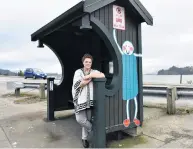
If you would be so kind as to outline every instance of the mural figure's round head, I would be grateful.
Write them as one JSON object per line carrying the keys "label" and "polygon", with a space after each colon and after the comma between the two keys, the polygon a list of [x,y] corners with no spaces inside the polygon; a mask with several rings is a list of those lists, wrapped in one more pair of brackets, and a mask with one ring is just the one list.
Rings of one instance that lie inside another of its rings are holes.
{"label": "mural figure's round head", "polygon": [[122,46],[122,49],[125,54],[129,55],[133,54],[134,50],[134,46],[133,45],[130,41],[125,41]]}
{"label": "mural figure's round head", "polygon": [[93,60],[93,57],[89,54],[85,54],[82,58],[82,62],[85,69],[91,69]]}

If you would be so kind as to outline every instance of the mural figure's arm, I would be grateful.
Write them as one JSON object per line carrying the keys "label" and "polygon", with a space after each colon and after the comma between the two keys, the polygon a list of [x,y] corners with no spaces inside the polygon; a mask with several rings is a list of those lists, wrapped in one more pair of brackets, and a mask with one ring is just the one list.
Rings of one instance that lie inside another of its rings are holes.
{"label": "mural figure's arm", "polygon": [[134,56],[138,57],[142,57],[142,54],[138,54],[134,53]]}
{"label": "mural figure's arm", "polygon": [[123,54],[122,50],[117,41],[116,34],[116,29],[113,29],[113,36],[117,46],[118,46],[118,48],[121,54],[123,55]]}

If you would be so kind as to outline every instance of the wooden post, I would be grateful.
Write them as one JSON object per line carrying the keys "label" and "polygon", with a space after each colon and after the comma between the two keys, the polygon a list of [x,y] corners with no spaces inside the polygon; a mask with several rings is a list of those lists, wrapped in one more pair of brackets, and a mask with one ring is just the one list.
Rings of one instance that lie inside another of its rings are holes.
{"label": "wooden post", "polygon": [[[137,67],[138,75],[138,80],[139,92],[137,98],[139,107],[138,110],[139,108],[138,116],[141,123],[140,122],[140,126],[142,126],[144,117],[143,104],[144,106],[143,101],[143,69],[142,56],[141,58],[137,58],[137,63],[138,63]],[[138,24],[137,39],[137,47],[138,53],[142,54],[142,43],[141,24]]]}
{"label": "wooden post", "polygon": [[93,93],[94,106],[93,117],[94,115],[93,129],[92,146],[92,148],[106,148],[106,127],[105,110],[105,86],[106,78],[102,78],[98,79],[93,79],[94,87],[94,95]]}
{"label": "wooden post", "polygon": [[52,121],[55,120],[54,113],[54,78],[48,78],[47,81],[47,119],[48,121]]}
{"label": "wooden post", "polygon": [[43,83],[41,83],[39,88],[40,98],[41,99],[45,99],[45,84]]}
{"label": "wooden post", "polygon": [[168,87],[167,90],[167,113],[170,114],[175,114],[176,112],[176,105],[175,101],[177,98],[177,92],[176,87]]}
{"label": "wooden post", "polygon": [[20,88],[16,88],[15,91],[15,96],[18,97],[20,96]]}
{"label": "wooden post", "polygon": [[180,84],[182,84],[182,73],[180,76]]}

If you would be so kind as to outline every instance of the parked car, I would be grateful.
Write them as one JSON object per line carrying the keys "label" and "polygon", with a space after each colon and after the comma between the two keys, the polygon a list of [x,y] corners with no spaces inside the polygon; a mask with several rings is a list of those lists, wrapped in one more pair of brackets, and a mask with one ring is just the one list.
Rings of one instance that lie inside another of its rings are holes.
{"label": "parked car", "polygon": [[34,68],[27,68],[24,72],[24,77],[25,79],[30,78],[34,78],[35,79],[39,78],[46,79],[47,78],[47,74],[42,71],[42,70]]}

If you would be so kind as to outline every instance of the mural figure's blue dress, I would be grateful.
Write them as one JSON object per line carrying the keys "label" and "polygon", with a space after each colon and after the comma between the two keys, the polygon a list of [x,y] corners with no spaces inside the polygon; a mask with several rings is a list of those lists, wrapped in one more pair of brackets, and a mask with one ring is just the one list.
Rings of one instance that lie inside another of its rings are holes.
{"label": "mural figure's blue dress", "polygon": [[123,71],[123,100],[130,100],[137,96],[138,92],[138,80],[137,75],[138,77],[137,72],[137,65],[136,56],[133,55],[135,54],[128,55],[124,54],[122,55]]}

